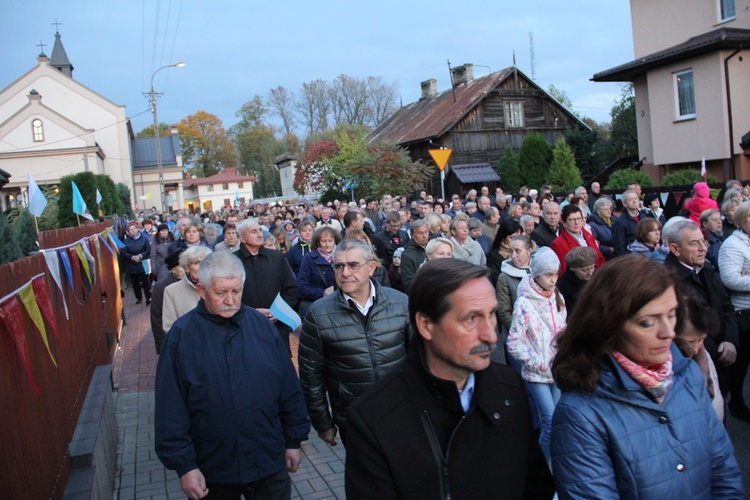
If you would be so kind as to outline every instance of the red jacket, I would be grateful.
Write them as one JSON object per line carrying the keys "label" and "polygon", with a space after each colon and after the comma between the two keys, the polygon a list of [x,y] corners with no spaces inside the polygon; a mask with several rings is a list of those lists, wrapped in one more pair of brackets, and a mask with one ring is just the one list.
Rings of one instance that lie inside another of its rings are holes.
{"label": "red jacket", "polygon": [[[568,231],[563,229],[562,233],[551,243],[550,247],[558,257],[561,263],[560,274],[566,271],[565,257],[572,249],[581,246],[578,242]],[[597,269],[605,264],[606,260],[599,248],[594,236],[584,229],[582,229],[582,235],[588,246],[596,251],[597,257],[595,264],[595,268]]]}

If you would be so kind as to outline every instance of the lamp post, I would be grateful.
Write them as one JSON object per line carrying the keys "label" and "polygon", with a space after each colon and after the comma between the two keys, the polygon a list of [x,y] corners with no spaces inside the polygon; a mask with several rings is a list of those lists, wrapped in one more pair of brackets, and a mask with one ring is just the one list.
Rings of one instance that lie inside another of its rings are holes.
{"label": "lamp post", "polygon": [[157,114],[156,95],[154,88],[154,79],[157,73],[163,69],[171,67],[182,67],[186,65],[185,61],[172,64],[166,65],[159,68],[154,72],[151,78],[150,95],[151,99],[154,124],[154,129],[155,147],[157,164],[161,206],[162,214],[166,213],[165,192],[163,178],[163,170],[160,141],[159,136],[159,130]]}

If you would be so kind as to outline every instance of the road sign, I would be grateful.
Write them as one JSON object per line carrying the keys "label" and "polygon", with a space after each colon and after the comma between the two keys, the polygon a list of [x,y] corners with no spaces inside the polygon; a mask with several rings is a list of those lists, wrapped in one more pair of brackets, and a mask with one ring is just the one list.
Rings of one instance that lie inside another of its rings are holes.
{"label": "road sign", "polygon": [[434,160],[440,170],[443,171],[452,152],[452,149],[448,148],[443,148],[439,149],[432,149],[428,150],[430,154]]}
{"label": "road sign", "polygon": [[347,189],[357,189],[359,185],[360,180],[358,176],[353,176],[355,177],[345,177],[344,180],[346,188]]}

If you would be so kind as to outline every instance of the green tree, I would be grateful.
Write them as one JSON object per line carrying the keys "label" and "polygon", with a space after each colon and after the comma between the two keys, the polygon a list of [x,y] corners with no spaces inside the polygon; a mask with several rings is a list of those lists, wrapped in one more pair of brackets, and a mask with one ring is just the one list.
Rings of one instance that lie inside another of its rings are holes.
{"label": "green tree", "polygon": [[[700,174],[700,171],[696,169],[684,169],[666,175],[662,178],[661,183],[662,186],[691,186],[697,182],[702,182],[703,180]],[[719,181],[712,175],[707,175],[707,183],[714,183]]]}
{"label": "green tree", "polygon": [[560,190],[572,190],[582,185],[582,181],[580,173],[576,165],[575,157],[572,151],[568,146],[564,138],[560,136],[553,150],[553,157],[548,177],[554,188]]}
{"label": "green tree", "polygon": [[121,209],[122,210],[121,215],[129,218],[133,216],[131,192],[127,185],[119,182],[116,186],[117,195],[120,201]]}
{"label": "green tree", "polygon": [[237,157],[235,147],[229,139],[221,121],[217,116],[203,111],[199,111],[184,118],[176,125],[179,131],[184,163],[189,166],[188,171],[199,177],[207,177],[218,173],[222,167],[237,167]]}
{"label": "green tree", "polygon": [[639,170],[634,170],[629,168],[625,168],[617,171],[612,174],[604,188],[608,190],[624,190],[629,182],[636,182],[643,187],[649,187],[653,186],[653,181],[649,175]]}
{"label": "green tree", "polygon": [[[73,199],[72,182],[75,182],[78,188],[90,214],[94,217],[97,215],[96,202],[95,203],[97,184],[96,175],[91,172],[81,172],[79,173],[65,176],[60,179],[58,209],[58,227],[72,227],[78,225],[78,218],[73,211]],[[81,224],[85,221],[81,219]]]}
{"label": "green tree", "polygon": [[[154,137],[154,129],[153,124],[146,127],[136,134],[136,138],[145,138]],[[171,129],[170,125],[162,122],[163,123],[159,123],[159,133],[160,137],[164,137],[169,135]]]}
{"label": "green tree", "polygon": [[23,255],[19,247],[15,242],[15,234],[9,222],[7,212],[0,214],[0,239],[3,243],[0,247],[0,264],[6,264],[18,260],[23,257]]}
{"label": "green tree", "polygon": [[557,88],[554,84],[550,84],[548,88],[548,93],[567,109],[572,112],[573,103],[567,93],[563,90]]}
{"label": "green tree", "polygon": [[44,210],[41,217],[37,217],[37,225],[40,231],[50,230],[58,228],[58,212],[59,190],[57,186],[51,185],[41,186],[39,187],[47,200],[47,205]]}
{"label": "green tree", "polygon": [[25,208],[18,211],[18,216],[13,219],[11,224],[14,232],[14,246],[18,247],[21,257],[26,256],[38,249],[36,230],[32,214]]}
{"label": "green tree", "polygon": [[96,175],[96,181],[97,187],[102,197],[102,201],[99,206],[104,216],[124,213],[122,203],[113,180],[108,175]]}
{"label": "green tree", "polygon": [[522,183],[532,188],[537,188],[543,185],[547,180],[550,165],[552,158],[552,149],[540,133],[530,132],[526,136],[522,144],[519,156],[519,170]]}
{"label": "green tree", "polygon": [[611,110],[612,124],[609,149],[611,161],[618,158],[638,155],[638,144],[635,101],[634,92],[632,83],[622,85],[622,92],[619,100]]}
{"label": "green tree", "polygon": [[521,186],[521,182],[519,170],[519,155],[513,151],[512,147],[506,147],[497,165],[496,170],[500,178],[500,184],[506,192],[517,192]]}

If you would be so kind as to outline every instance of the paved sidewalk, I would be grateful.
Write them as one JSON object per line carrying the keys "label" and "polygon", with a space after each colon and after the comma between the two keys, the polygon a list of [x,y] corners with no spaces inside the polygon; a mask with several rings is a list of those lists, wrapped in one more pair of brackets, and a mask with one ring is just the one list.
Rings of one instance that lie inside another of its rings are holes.
{"label": "paved sidewalk", "polygon": [[[154,381],[157,359],[150,328],[149,307],[144,304],[136,305],[132,290],[127,290],[124,301],[126,324],[123,328],[118,352],[113,363],[113,378],[116,390],[115,401],[119,435],[114,499],[184,499],[176,473],[165,469],[155,455],[153,426],[154,410]],[[345,452],[341,444],[331,447],[318,438],[313,429],[308,440],[301,445],[304,456],[300,469],[291,476],[293,484],[292,498],[313,499],[344,498],[344,468]],[[297,340],[293,335],[292,348],[296,366]]]}

